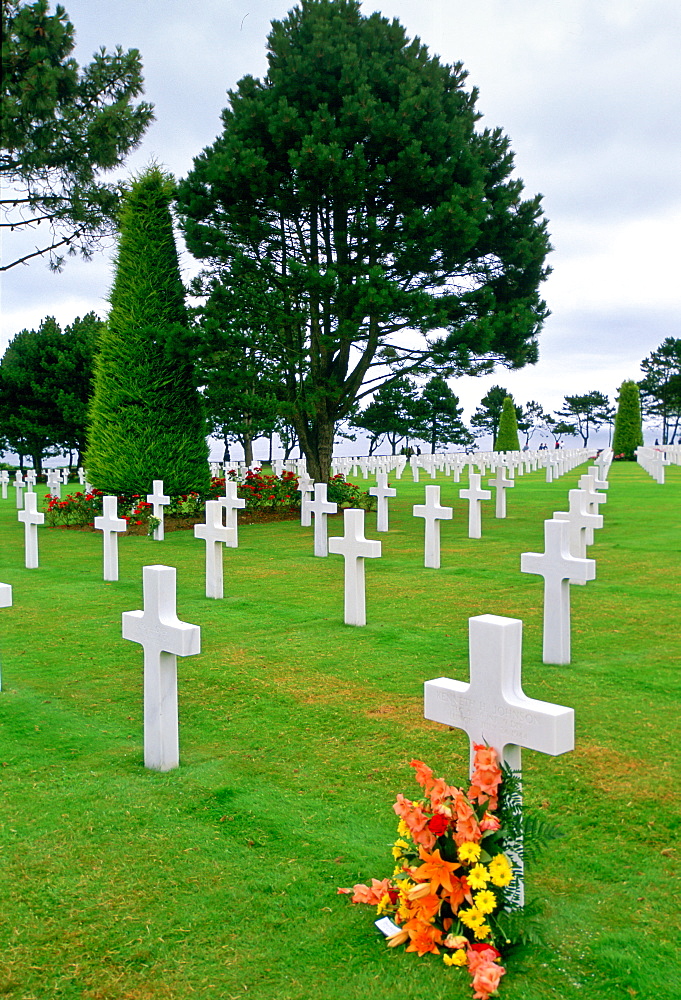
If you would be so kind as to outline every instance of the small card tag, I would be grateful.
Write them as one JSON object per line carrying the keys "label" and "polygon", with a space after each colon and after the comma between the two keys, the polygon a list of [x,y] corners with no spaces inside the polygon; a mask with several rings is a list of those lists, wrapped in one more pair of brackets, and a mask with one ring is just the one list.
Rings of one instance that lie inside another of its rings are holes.
{"label": "small card tag", "polygon": [[375,921],[375,925],[380,932],[386,937],[390,937],[400,932],[401,928],[393,922],[390,918],[386,916]]}

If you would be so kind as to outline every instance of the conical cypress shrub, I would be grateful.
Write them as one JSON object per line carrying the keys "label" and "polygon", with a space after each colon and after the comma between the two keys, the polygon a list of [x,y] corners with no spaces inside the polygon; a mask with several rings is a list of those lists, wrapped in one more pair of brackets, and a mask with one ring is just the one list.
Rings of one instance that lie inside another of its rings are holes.
{"label": "conical cypress shrub", "polygon": [[504,400],[500,417],[496,441],[494,445],[494,451],[520,451],[520,446],[518,433],[517,416],[513,400],[511,396],[506,396]]}
{"label": "conical cypress shrub", "polygon": [[612,446],[615,457],[622,457],[626,460],[634,460],[636,448],[643,445],[642,420],[641,415],[640,397],[638,385],[633,380],[625,380],[619,388],[618,403]]}
{"label": "conical cypress shrub", "polygon": [[122,207],[115,277],[110,296],[111,310],[96,362],[94,390],[90,413],[89,445],[85,459],[89,481],[96,487],[110,494],[151,492],[153,479],[163,479],[165,492],[177,496],[209,485],[208,454],[204,413],[187,347],[188,333],[184,294],[169,207],[173,192],[173,180],[154,166],[133,181]]}

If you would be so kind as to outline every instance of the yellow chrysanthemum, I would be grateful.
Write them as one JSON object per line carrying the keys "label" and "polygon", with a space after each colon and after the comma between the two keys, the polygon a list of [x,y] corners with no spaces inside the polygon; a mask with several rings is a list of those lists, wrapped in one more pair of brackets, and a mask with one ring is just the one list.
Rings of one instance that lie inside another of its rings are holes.
{"label": "yellow chrysanthemum", "polygon": [[460,949],[451,954],[443,954],[443,962],[448,966],[464,966],[467,962],[467,954],[465,950]]}
{"label": "yellow chrysanthemum", "polygon": [[400,819],[398,824],[397,831],[399,837],[404,838],[409,837],[410,833],[409,828],[404,820]]}
{"label": "yellow chrysanthemum", "polygon": [[480,845],[473,842],[466,842],[458,847],[458,855],[461,862],[468,863],[473,863],[478,861],[480,857],[481,851]]}
{"label": "yellow chrysanthemum", "polygon": [[380,915],[385,914],[391,907],[391,903],[389,893],[385,893],[377,905],[377,914]]}
{"label": "yellow chrysanthemum", "polygon": [[392,853],[394,858],[398,859],[402,857],[405,851],[410,851],[410,845],[403,839],[397,839],[394,844],[392,848]]}
{"label": "yellow chrysanthemum", "polygon": [[489,878],[495,886],[502,887],[507,886],[512,880],[513,876],[512,869],[505,855],[499,854],[494,857],[489,864]]}
{"label": "yellow chrysanthemum", "polygon": [[484,915],[476,907],[472,907],[469,909],[459,909],[457,916],[463,924],[471,929],[481,926],[484,922]]}
{"label": "yellow chrysanthemum", "polygon": [[395,877],[402,874],[404,870],[402,866],[398,865],[394,868],[393,873],[393,877]]}
{"label": "yellow chrysanthemum", "polygon": [[485,938],[491,933],[491,929],[488,925],[484,923],[474,928],[473,929],[475,938],[480,940]]}
{"label": "yellow chrysanthemum", "polygon": [[496,908],[497,902],[494,893],[489,890],[483,890],[475,894],[474,899],[475,906],[481,913],[486,914],[491,913]]}
{"label": "yellow chrysanthemum", "polygon": [[467,873],[466,878],[469,885],[472,889],[477,890],[485,889],[491,876],[483,864],[477,864]]}

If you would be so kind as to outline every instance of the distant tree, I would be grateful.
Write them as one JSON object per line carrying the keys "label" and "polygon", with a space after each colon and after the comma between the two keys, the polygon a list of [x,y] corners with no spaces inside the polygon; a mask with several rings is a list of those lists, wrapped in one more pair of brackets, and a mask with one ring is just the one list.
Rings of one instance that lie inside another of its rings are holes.
{"label": "distant tree", "polygon": [[402,377],[380,388],[373,399],[364,410],[358,413],[354,421],[355,426],[367,432],[370,438],[369,455],[373,453],[382,438],[386,437],[392,449],[392,455],[396,454],[398,442],[413,435],[416,417],[417,388],[414,382],[406,377]]}
{"label": "distant tree", "polygon": [[639,390],[637,384],[631,380],[625,380],[619,388],[618,402],[612,445],[613,451],[616,457],[621,455],[627,460],[633,461],[636,457],[635,452],[638,447],[643,445],[642,421]]}
{"label": "distant tree", "polygon": [[520,451],[520,446],[518,432],[518,425],[516,407],[512,398],[509,394],[504,400],[499,421],[497,436],[494,443],[494,450],[499,452],[514,451]]}
{"label": "distant tree", "polygon": [[108,493],[149,493],[154,479],[163,479],[165,492],[176,495],[207,488],[209,482],[208,453],[203,405],[195,385],[187,316],[169,205],[173,192],[172,179],[153,166],[134,180],[124,199],[110,313],[97,358],[86,465],[91,484]]}
{"label": "distant tree", "polygon": [[63,331],[52,316],[43,320],[38,330],[22,330],[10,343],[0,363],[0,424],[8,447],[20,455],[30,455],[36,470],[41,472],[43,458],[65,450],[77,452],[80,463],[85,445],[87,430],[87,410],[92,392],[93,364],[98,337],[105,324],[92,312],[77,319]]}
{"label": "distant tree", "polygon": [[469,446],[475,438],[460,419],[464,409],[458,406],[460,400],[451,389],[444,378],[440,376],[433,376],[424,387],[417,401],[416,420],[413,436],[430,444],[432,454],[438,447],[453,444]]}
{"label": "distant tree", "polygon": [[673,444],[680,429],[681,421],[681,338],[665,338],[662,344],[640,364],[645,376],[638,384],[640,390],[642,410],[645,416],[661,422],[661,436],[663,444]]}
{"label": "distant tree", "polygon": [[506,389],[495,385],[490,388],[471,417],[471,429],[474,435],[479,436],[490,434],[494,443],[497,436],[499,423],[504,401],[508,394]]}
{"label": "distant tree", "polygon": [[153,117],[152,105],[133,101],[143,90],[140,54],[136,49],[125,52],[119,47],[110,55],[103,48],[82,71],[70,55],[74,47],[74,30],[63,7],[57,5],[54,15],[48,13],[48,0],[26,3],[19,0],[5,0],[3,7],[2,48],[2,80],[0,176],[2,183],[1,204],[5,234],[41,227],[47,231],[38,250],[19,255],[0,269],[4,270],[47,253],[52,269],[61,268],[65,253],[90,256],[99,237],[114,233],[120,186],[101,182],[99,175],[117,168],[137,145]]}
{"label": "distant tree", "polygon": [[588,440],[591,432],[610,422],[614,416],[614,408],[610,403],[608,397],[599,391],[595,390],[585,394],[564,397],[564,405],[562,409],[556,412],[556,416],[568,422],[573,418],[578,433],[582,438],[584,447],[588,447]]}
{"label": "distant tree", "polygon": [[[335,427],[356,405],[396,375],[419,376],[489,371],[496,361],[517,369],[537,358],[537,337],[547,312],[539,293],[550,245],[539,198],[524,199],[522,182],[514,173],[509,141],[500,130],[479,129],[475,90],[466,91],[462,64],[445,65],[417,39],[409,40],[402,26],[375,13],[363,16],[359,0],[301,0],[282,21],[274,21],[268,41],[268,72],[262,81],[246,75],[229,94],[229,106],[222,112],[223,131],[214,144],[195,158],[193,170],[179,188],[178,204],[189,250],[234,292],[233,301],[251,303],[254,285],[269,310],[269,354],[283,364],[287,410],[314,478],[328,479]],[[245,331],[253,329],[241,308]]]}
{"label": "distant tree", "polygon": [[544,418],[544,426],[552,436],[555,446],[558,446],[562,438],[577,435],[577,425],[560,420],[547,413]]}
{"label": "distant tree", "polygon": [[533,400],[528,402],[525,406],[516,406],[516,411],[518,431],[525,435],[524,445],[528,448],[531,439],[535,431],[545,425],[546,415],[542,405],[536,401]]}

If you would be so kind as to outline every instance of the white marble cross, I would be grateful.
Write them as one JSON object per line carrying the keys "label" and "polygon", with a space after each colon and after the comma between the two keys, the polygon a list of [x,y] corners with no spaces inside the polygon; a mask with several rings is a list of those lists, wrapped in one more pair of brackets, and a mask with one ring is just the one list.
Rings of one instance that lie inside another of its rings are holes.
{"label": "white marble cross", "polygon": [[2,499],[7,499],[8,486],[10,479],[9,474],[7,470],[0,470],[0,485],[2,492]]}
{"label": "white marble cross", "polygon": [[118,497],[114,496],[103,496],[103,514],[94,518],[94,529],[103,531],[103,581],[118,581],[118,533],[126,531],[127,523],[125,519],[118,517],[117,512]]}
{"label": "white marble cross", "polygon": [[238,548],[238,523],[237,510],[245,508],[246,500],[237,496],[238,485],[235,480],[225,479],[225,493],[224,497],[220,498],[219,502],[225,511],[225,527],[231,531],[229,539],[225,538],[224,543],[227,547]]}
{"label": "white marble cross", "polygon": [[544,525],[544,553],[521,553],[521,572],[536,574],[544,577],[543,647],[543,662],[549,664],[569,664],[571,660],[570,635],[570,583],[578,582],[583,583],[596,578],[596,564],[594,559],[576,558],[569,553],[569,523],[563,520],[545,520]]}
{"label": "white marble cross", "polygon": [[515,486],[514,481],[506,475],[507,470],[505,465],[499,465],[496,469],[496,477],[488,480],[488,486],[495,488],[495,514],[496,518],[501,519],[506,518],[506,490]]}
{"label": "white marble cross", "polygon": [[491,499],[491,492],[480,488],[481,473],[469,473],[469,488],[459,490],[459,496],[463,499],[469,499],[469,528],[468,537],[475,539],[481,538],[481,501]]}
{"label": "white marble cross", "polygon": [[18,512],[18,519],[24,523],[25,527],[25,568],[35,568],[39,567],[37,526],[44,524],[44,513],[36,511],[37,493],[27,493],[25,497],[24,509]]}
{"label": "white marble cross", "polygon": [[60,469],[51,469],[47,471],[46,478],[48,488],[51,496],[60,499],[61,497],[61,485],[62,483]]}
{"label": "white marble cross", "polygon": [[554,512],[553,519],[558,520],[565,520],[569,522],[570,528],[570,553],[577,558],[585,558],[588,543],[587,529],[601,528],[603,524],[603,515],[589,513],[587,506],[587,494],[580,489],[569,490],[569,512]]}
{"label": "white marble cross", "polygon": [[34,492],[34,490],[37,479],[36,473],[34,469],[30,469],[26,471],[25,477],[24,477],[27,489],[30,492]]}
{"label": "white marble cross", "polygon": [[12,587],[8,584],[0,583],[0,607],[12,607]]}
{"label": "white marble cross", "polygon": [[127,612],[122,614],[122,634],[124,639],[140,643],[144,650],[144,764],[148,768],[164,772],[179,766],[178,704],[177,693],[177,655],[186,656],[200,653],[200,627],[178,620],[176,612],[176,571],[174,567],[153,565],[143,567],[144,610]]}
{"label": "white marble cross", "polygon": [[365,577],[364,558],[377,558],[381,556],[381,541],[367,540],[364,535],[364,510],[355,508],[344,509],[344,536],[336,536],[328,539],[328,549],[330,553],[343,555],[345,560],[344,609],[344,624],[360,626],[366,625]]}
{"label": "white marble cross", "polygon": [[[607,502],[607,494],[598,492],[596,486],[597,476],[592,473],[587,473],[580,476],[577,487],[586,493],[586,509],[588,513],[594,514],[598,514],[600,505]],[[587,546],[594,544],[594,531],[593,527],[587,527],[585,536]],[[606,489],[608,485],[606,482]]]}
{"label": "white marble cross", "polygon": [[152,513],[154,517],[159,519],[159,523],[153,532],[153,540],[164,540],[164,506],[170,504],[170,497],[163,495],[163,480],[153,480],[153,493],[147,496],[147,503],[152,504]]}
{"label": "white marble cross", "polygon": [[20,471],[17,471],[15,475],[15,479],[12,485],[15,489],[16,493],[16,507],[19,511],[23,508],[23,494],[22,492],[26,487],[23,477]]}
{"label": "white marble cross", "polygon": [[425,488],[425,505],[413,505],[413,516],[425,518],[424,566],[430,568],[440,568],[440,520],[448,520],[453,518],[453,508],[440,506],[440,486],[428,484]]}
{"label": "white marble cross", "polygon": [[[473,764],[474,743],[487,744],[495,749],[500,760],[514,771],[521,773],[521,747],[556,756],[574,749],[574,714],[573,709],[529,698],[523,693],[521,679],[522,655],[522,620],[492,615],[469,618],[469,642],[470,682],[465,683],[443,677],[426,682],[424,686],[424,714],[426,718],[466,732],[470,741],[470,759]],[[510,848],[518,876],[519,890],[513,901],[519,906],[523,906],[522,842]]]}
{"label": "white marble cross", "polygon": [[327,528],[327,515],[337,513],[337,504],[327,500],[327,483],[314,483],[314,500],[308,502],[309,509],[314,516],[314,555],[320,557],[326,557],[328,553]]}
{"label": "white marble cross", "polygon": [[297,489],[301,496],[301,518],[300,522],[301,526],[306,527],[311,526],[311,510],[309,504],[309,495],[314,492],[314,483],[307,473],[303,472],[298,477],[298,484]]}
{"label": "white marble cross", "polygon": [[383,471],[379,471],[376,476],[377,484],[369,489],[369,494],[377,497],[377,523],[376,530],[379,532],[388,532],[389,526],[388,498],[396,497],[396,489],[389,487],[387,481],[387,473]]}
{"label": "white marble cross", "polygon": [[223,543],[232,547],[235,529],[224,526],[222,522],[222,512],[223,504],[221,500],[206,501],[205,508],[205,523],[194,525],[194,534],[196,538],[204,539],[206,544],[206,571],[205,575],[206,597],[219,599],[223,598]]}

